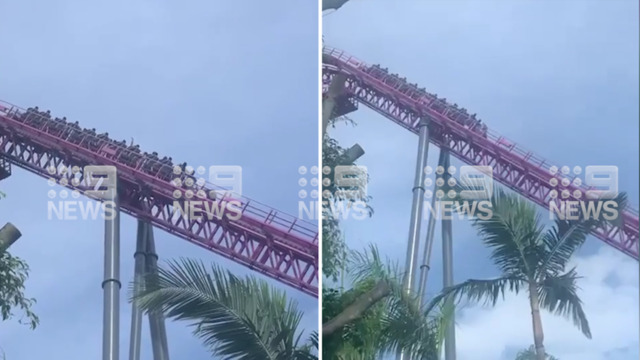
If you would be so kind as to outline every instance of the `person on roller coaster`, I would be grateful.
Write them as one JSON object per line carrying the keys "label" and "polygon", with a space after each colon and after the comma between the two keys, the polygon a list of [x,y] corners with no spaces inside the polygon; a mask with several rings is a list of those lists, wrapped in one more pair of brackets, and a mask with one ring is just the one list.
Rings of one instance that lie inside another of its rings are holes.
{"label": "person on roller coaster", "polygon": [[[127,146],[127,140],[117,141],[110,139],[108,133],[97,134],[95,128],[89,129],[80,127],[79,122],[68,122],[66,117],[60,118],[51,118],[51,114],[49,110],[43,112],[37,107],[29,108],[22,114],[16,114],[12,117],[21,122],[25,122],[34,127],[40,127],[45,121],[50,120],[61,125],[60,130],[60,136],[75,144],[80,144],[84,135],[90,135],[98,139],[105,140],[117,147],[123,148],[127,148],[130,152],[121,152],[122,160],[126,163],[130,163],[134,166],[137,164],[141,157],[140,145],[134,144],[132,139],[131,145]],[[154,174],[159,170],[163,175],[170,176],[173,166],[172,157],[164,157],[160,160],[157,152],[148,153],[144,152],[144,157],[152,161],[143,163],[143,171]],[[195,183],[195,177],[191,174],[186,174],[186,169],[187,165],[186,162],[181,165],[182,170],[186,177],[192,178]],[[101,146],[102,142],[96,141],[87,142],[90,148]]]}
{"label": "person on roller coaster", "polygon": [[161,164],[160,173],[160,177],[165,180],[170,180],[172,169],[171,158],[165,156],[160,160]]}
{"label": "person on roller coaster", "polygon": [[31,123],[32,119],[40,114],[39,108],[37,106],[34,108],[29,108],[26,113],[22,114],[21,118],[22,122],[29,123]]}
{"label": "person on roller coaster", "polygon": [[472,130],[477,133],[486,138],[487,136],[488,129],[487,125],[482,123],[482,120],[478,119],[471,127]]}

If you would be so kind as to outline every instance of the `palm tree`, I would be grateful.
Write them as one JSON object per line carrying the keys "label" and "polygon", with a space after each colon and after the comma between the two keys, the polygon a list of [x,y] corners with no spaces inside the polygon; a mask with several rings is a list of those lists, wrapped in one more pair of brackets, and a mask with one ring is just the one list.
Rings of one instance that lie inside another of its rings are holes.
{"label": "palm tree", "polygon": [[[579,279],[575,267],[568,270],[566,268],[572,255],[583,244],[590,229],[599,222],[595,220],[575,221],[556,219],[553,227],[546,231],[534,206],[519,196],[506,194],[503,190],[495,189],[491,199],[493,215],[488,219],[484,220],[477,218],[473,220],[474,227],[478,230],[484,244],[492,250],[491,259],[501,272],[501,277],[488,280],[480,280],[472,279],[445,289],[429,303],[428,309],[443,301],[459,299],[464,296],[471,301],[483,301],[495,305],[499,297],[507,290],[518,293],[522,290],[526,290],[529,296],[536,356],[538,360],[545,360],[544,337],[540,312],[540,308],[571,319],[587,338],[591,338],[591,331],[578,294],[577,280]],[[622,195],[618,198],[618,204],[624,204],[626,196]]]}
{"label": "palm tree", "polygon": [[312,334],[310,341],[306,344],[301,344],[301,335],[298,331],[302,315],[294,301],[288,301],[283,291],[277,290],[264,281],[252,277],[240,278],[214,265],[209,270],[203,263],[190,260],[170,261],[167,268],[160,268],[157,276],[148,276],[145,281],[145,287],[138,293],[132,293],[132,299],[145,311],[161,311],[169,318],[188,321],[194,328],[194,334],[201,339],[213,355],[223,359],[270,360],[298,360],[317,359],[312,348],[317,348],[317,333]]}
{"label": "palm tree", "polygon": [[415,360],[438,360],[443,339],[445,320],[450,313],[443,309],[426,313],[421,310],[415,297],[407,295],[402,289],[401,273],[396,265],[383,260],[375,246],[371,245],[364,251],[350,251],[346,271],[352,283],[352,288],[344,292],[324,287],[323,292],[323,357],[339,360],[373,360],[385,355],[403,350]]}

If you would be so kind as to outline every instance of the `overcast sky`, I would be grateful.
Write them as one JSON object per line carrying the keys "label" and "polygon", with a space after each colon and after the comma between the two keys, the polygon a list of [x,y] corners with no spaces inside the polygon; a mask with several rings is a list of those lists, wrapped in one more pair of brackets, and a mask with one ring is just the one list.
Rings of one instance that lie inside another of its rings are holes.
{"label": "overcast sky", "polygon": [[[591,1],[568,0],[564,1],[412,1],[352,0],[339,10],[323,17],[324,42],[371,64],[378,64],[477,114],[489,127],[560,166],[615,165],[619,167],[620,189],[627,191],[636,207],[638,203],[638,2],[633,0]],[[569,321],[542,313],[547,351],[563,360],[622,360],[638,358],[638,263],[591,237],[575,259],[581,276],[581,295],[593,331],[593,340],[587,340]],[[368,109],[362,108],[350,116],[358,123],[357,127],[341,126],[330,131],[346,148],[357,141],[367,153],[358,162],[366,166],[371,180],[368,189],[375,215],[367,221],[350,220],[343,223],[348,244],[357,250],[372,241],[394,261],[404,262],[405,257],[418,137]],[[457,320],[458,359],[512,360],[517,350],[533,344],[530,312],[525,294],[500,302],[493,310],[470,306],[459,313]],[[454,220],[455,278],[457,282],[470,278],[488,278],[498,274],[467,222]],[[440,233],[437,229],[428,292],[433,295],[442,285]],[[429,148],[429,165],[437,166],[438,148]],[[453,160],[452,165],[459,166],[461,162]],[[427,225],[423,222],[423,237]]]}
{"label": "overcast sky", "polygon": [[[37,106],[99,131],[106,131],[117,140],[134,138],[144,151],[155,151],[195,166],[238,165],[243,167],[243,194],[292,214],[298,214],[299,167],[316,165],[318,157],[317,127],[318,97],[318,13],[315,1],[244,1],[222,2],[192,1],[181,5],[152,1],[116,1],[100,4],[72,0],[49,2],[27,0],[0,4],[0,33],[5,37],[0,56],[0,99],[25,107]],[[47,221],[47,181],[14,167],[14,175],[0,184],[0,189],[9,196],[0,205],[0,220],[13,222],[22,232],[22,239],[12,247],[12,253],[25,259],[32,268],[26,294],[39,299],[35,310],[42,320],[39,329],[32,331],[11,321],[0,324],[0,345],[10,360],[53,359],[100,359],[102,339],[102,305],[103,221]],[[122,256],[121,359],[127,358],[131,309],[125,298],[128,282],[132,279],[136,221],[125,215],[121,225]],[[155,237],[160,260],[184,256],[219,264],[240,275],[249,274],[247,269],[156,229]],[[210,360],[210,356],[184,323],[167,323],[171,359]],[[308,330],[317,329],[317,300],[286,287],[305,314],[302,326]],[[148,325],[144,325],[142,359],[151,358]]]}

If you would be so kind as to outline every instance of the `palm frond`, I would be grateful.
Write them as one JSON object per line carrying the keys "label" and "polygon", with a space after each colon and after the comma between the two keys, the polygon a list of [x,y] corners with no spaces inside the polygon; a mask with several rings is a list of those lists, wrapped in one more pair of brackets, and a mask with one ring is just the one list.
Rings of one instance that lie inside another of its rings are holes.
{"label": "palm frond", "polygon": [[318,350],[319,346],[318,336],[319,337],[318,331],[313,331],[309,337],[309,342],[312,347]]}
{"label": "palm frond", "polygon": [[[578,220],[562,219],[556,216],[555,225],[544,235],[543,240],[547,248],[547,253],[544,257],[540,268],[539,279],[543,278],[548,270],[553,274],[557,274],[565,270],[566,265],[573,253],[582,246],[593,227],[600,226],[607,224],[619,227],[622,225],[622,220],[621,211],[626,207],[628,202],[626,193],[619,193],[613,201],[617,204],[618,216],[613,219],[608,220],[597,211],[587,211],[587,214],[583,213],[583,208],[579,209]],[[596,202],[585,205],[587,209],[591,206],[595,206],[594,209],[602,206]]]}
{"label": "palm frond", "polygon": [[399,285],[393,295],[387,298],[384,315],[381,320],[382,328],[379,350],[379,355],[404,351],[412,358],[423,360],[437,360],[441,343],[440,332],[444,321],[441,313],[430,313],[422,312],[416,297],[403,292]]}
{"label": "palm frond", "polygon": [[582,306],[582,302],[577,293],[578,289],[577,284],[578,276],[575,267],[566,273],[561,275],[550,277],[546,277],[539,285],[538,289],[541,307],[551,312],[571,319],[576,327],[588,338],[591,338],[591,334],[589,324]]}
{"label": "palm frond", "polygon": [[533,346],[532,344],[529,348],[519,351],[517,355],[515,360],[537,360],[537,357],[534,344]]}
{"label": "palm frond", "polygon": [[[618,227],[622,227],[622,218],[621,213],[629,204],[628,199],[628,195],[624,192],[620,192],[615,198],[607,200],[608,199],[594,199],[594,209],[596,209],[601,205],[597,204],[602,201],[600,200],[608,201],[610,200],[616,203],[616,207],[618,215],[615,218],[611,219],[606,218],[601,212],[595,211],[589,212],[587,209],[588,214],[585,214],[581,211],[584,209],[580,208],[580,216],[584,217],[588,216],[589,220],[595,221],[597,226],[608,224]],[[588,210],[588,203],[587,208]]]}
{"label": "palm frond", "polygon": [[[537,357],[534,344],[533,346],[532,344],[529,348],[519,351],[517,355],[515,360],[537,360]],[[546,355],[547,359],[548,360],[560,360],[555,357],[547,353]]]}
{"label": "palm frond", "polygon": [[611,220],[603,219],[597,219],[601,222],[607,222],[617,227],[622,227],[622,220],[621,211],[629,206],[628,195],[624,192],[620,192],[613,201],[617,203],[618,214],[620,215]]}
{"label": "palm frond", "polygon": [[433,308],[439,305],[443,302],[451,301],[455,304],[464,297],[469,301],[481,303],[484,305],[490,304],[494,306],[500,297],[504,298],[505,290],[518,293],[527,280],[521,276],[515,275],[510,275],[502,277],[486,280],[471,279],[456,285],[446,288],[439,294],[432,298],[425,310],[428,314]]}
{"label": "palm frond", "polygon": [[[542,279],[547,272],[551,272],[552,276],[564,271],[566,265],[571,257],[584,243],[590,231],[596,226],[600,226],[606,223],[616,226],[620,226],[621,216],[617,216],[615,219],[607,220],[602,216],[594,218],[594,213],[587,214],[583,214],[580,208],[579,220],[573,220],[563,219],[556,217],[554,226],[544,234],[543,240],[546,246],[547,250],[539,270],[538,278]],[[615,201],[619,210],[623,209],[627,204],[627,194],[621,193],[612,201]]]}
{"label": "palm frond", "polygon": [[[296,303],[287,301],[284,293],[271,287],[265,282],[249,277],[242,279],[214,265],[208,270],[202,263],[191,260],[171,261],[167,268],[160,268],[157,276],[148,276],[142,289],[137,293],[132,293],[132,300],[145,311],[161,311],[169,318],[188,321],[194,328],[194,332],[214,354],[224,359],[290,359],[297,355],[299,337],[295,334],[302,315],[296,308]],[[136,284],[131,284],[134,291]]]}
{"label": "palm frond", "polygon": [[545,244],[545,254],[538,269],[537,279],[542,280],[549,272],[551,277],[565,270],[566,265],[575,251],[583,245],[592,227],[595,223],[593,221],[573,220],[564,220],[557,218],[554,226],[543,235],[543,241]]}
{"label": "palm frond", "polygon": [[473,225],[478,231],[484,244],[491,249],[491,260],[506,274],[517,274],[521,273],[533,275],[540,253],[544,249],[540,239],[544,228],[540,223],[540,218],[534,206],[528,203],[521,197],[506,193],[500,189],[496,188],[491,199],[492,215],[489,219],[474,219]]}
{"label": "palm frond", "polygon": [[351,251],[348,262],[347,269],[352,282],[356,284],[366,282],[376,282],[382,280],[388,280],[391,285],[399,283],[401,276],[397,262],[393,262],[389,259],[383,259],[378,249],[374,244],[370,244],[366,250],[362,251]]}

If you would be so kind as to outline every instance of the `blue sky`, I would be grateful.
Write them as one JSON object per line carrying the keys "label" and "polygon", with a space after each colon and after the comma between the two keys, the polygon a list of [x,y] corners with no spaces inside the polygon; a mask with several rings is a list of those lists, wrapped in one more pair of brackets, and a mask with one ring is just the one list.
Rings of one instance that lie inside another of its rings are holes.
{"label": "blue sky", "polygon": [[[600,1],[409,1],[401,2],[352,0],[339,10],[323,16],[323,33],[326,44],[341,49],[370,64],[379,64],[415,83],[476,113],[492,129],[560,166],[615,165],[619,167],[620,189],[627,191],[636,207],[638,202],[638,3],[630,0]],[[593,340],[586,339],[567,321],[543,313],[547,351],[564,360],[618,360],[638,358],[638,263],[591,237],[575,259],[579,272],[585,277],[581,283],[583,298],[594,336]],[[368,168],[370,179],[368,190],[376,214],[365,221],[350,220],[343,223],[348,244],[356,250],[373,241],[391,260],[404,262],[418,137],[364,107],[349,116],[358,123],[358,127],[340,126],[329,131],[346,147],[358,142],[367,152],[358,162]],[[517,349],[528,347],[532,340],[527,300],[522,296],[512,296],[492,310],[469,305],[457,318],[458,359],[512,360]],[[454,221],[455,281],[495,276],[496,272],[470,226],[463,221]],[[438,227],[432,258],[428,294],[436,293],[442,285],[440,232]],[[429,152],[429,165],[436,167],[439,150],[431,145]],[[491,341],[485,341],[487,332],[492,334]],[[460,161],[453,160],[451,165],[460,166]],[[422,237],[427,230],[424,221]]]}
{"label": "blue sky", "polygon": [[[318,59],[318,18],[316,1],[249,1],[217,2],[195,1],[180,5],[150,1],[116,1],[101,5],[69,0],[54,2],[21,1],[1,5],[0,33],[7,35],[0,59],[0,99],[25,107],[38,106],[90,128],[106,131],[117,140],[134,138],[144,151],[154,151],[194,165],[238,165],[243,167],[243,193],[249,197],[294,215],[298,209],[298,167],[317,165]],[[42,322],[36,332],[8,321],[0,326],[1,346],[9,359],[96,359],[101,354],[103,231],[103,221],[47,221],[47,181],[15,168],[14,175],[0,184],[0,189],[8,195],[0,207],[0,219],[13,222],[24,235],[11,251],[28,261],[32,269],[26,292],[39,300],[35,309]],[[248,274],[246,269],[156,229],[156,244],[161,261],[170,257],[191,257],[222,265],[239,274]],[[172,359],[210,359],[208,353],[191,334],[191,330],[181,323],[167,323]],[[121,222],[122,276],[125,286],[132,277],[136,222],[126,215]],[[317,329],[317,300],[287,288],[287,293],[299,302],[299,308],[304,311],[303,328]],[[127,354],[131,310],[123,289],[121,300],[121,359]],[[143,326],[143,359],[151,356],[147,325]]]}

